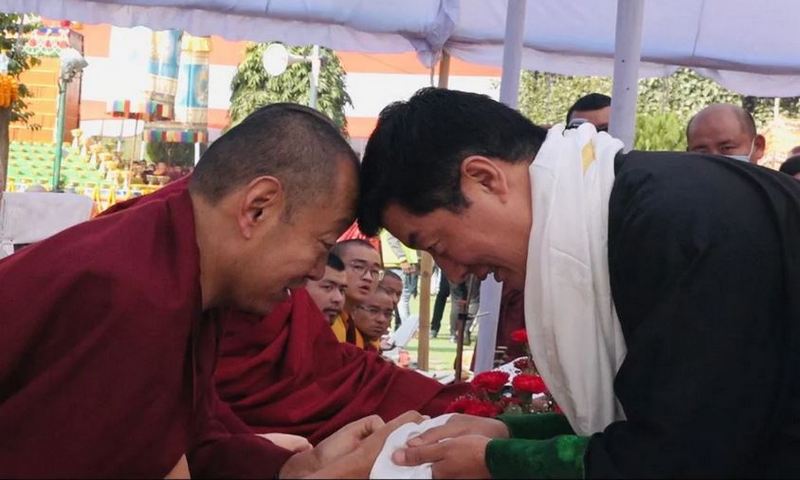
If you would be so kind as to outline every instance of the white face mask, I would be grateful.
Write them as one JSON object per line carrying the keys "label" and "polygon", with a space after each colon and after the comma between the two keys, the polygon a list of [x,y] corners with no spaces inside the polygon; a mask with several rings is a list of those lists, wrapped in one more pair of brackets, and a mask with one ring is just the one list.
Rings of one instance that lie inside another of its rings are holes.
{"label": "white face mask", "polygon": [[746,155],[725,155],[725,156],[734,160],[746,162],[750,163],[750,158],[754,150],[754,143],[755,137],[751,142],[751,147],[750,152]]}

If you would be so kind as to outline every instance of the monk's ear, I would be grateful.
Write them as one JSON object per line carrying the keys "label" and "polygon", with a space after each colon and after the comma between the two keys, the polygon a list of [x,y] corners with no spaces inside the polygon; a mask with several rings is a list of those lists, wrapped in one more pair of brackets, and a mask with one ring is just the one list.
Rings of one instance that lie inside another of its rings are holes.
{"label": "monk's ear", "polygon": [[253,180],[243,189],[237,213],[237,219],[241,234],[248,239],[252,238],[257,230],[280,219],[285,205],[285,191],[280,180],[271,176],[262,176]]}
{"label": "monk's ear", "polygon": [[504,170],[499,166],[497,161],[492,160],[486,157],[478,155],[472,155],[463,160],[461,166],[461,183],[462,191],[469,197],[468,192],[476,193],[481,192],[505,197],[508,193],[509,189],[508,179]]}

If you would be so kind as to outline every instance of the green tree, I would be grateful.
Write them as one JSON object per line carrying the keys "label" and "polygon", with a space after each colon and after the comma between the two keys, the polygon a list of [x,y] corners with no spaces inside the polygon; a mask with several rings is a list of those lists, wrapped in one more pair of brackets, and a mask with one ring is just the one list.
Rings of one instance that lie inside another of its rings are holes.
{"label": "green tree", "polygon": [[636,124],[636,132],[634,148],[638,150],[663,151],[681,151],[686,150],[685,123],[676,113],[670,112],[661,112],[659,113],[643,113],[637,115]]}
{"label": "green tree", "polygon": [[542,72],[524,71],[521,78],[519,104],[520,111],[535,123],[545,125],[565,122],[566,113],[571,105],[580,97],[586,94],[595,92],[610,95],[612,83],[609,77],[590,77],[568,76]]}
{"label": "green tree", "polygon": [[[685,150],[685,125],[693,114],[712,103],[728,103],[740,105],[753,114],[759,127],[763,127],[773,116],[774,99],[770,97],[746,97],[726,89],[712,80],[701,76],[688,68],[680,68],[669,77],[643,79],[639,81],[635,148],[651,150]],[[575,100],[588,93],[596,92],[610,95],[613,81],[608,77],[578,77],[539,72],[524,72],[521,79],[520,98],[520,111],[538,124],[550,124],[565,122],[566,112]],[[800,97],[780,99],[780,111],[783,116],[794,118],[800,117]]]}
{"label": "green tree", "polygon": [[[19,81],[19,77],[23,72],[40,63],[38,59],[27,54],[24,49],[24,39],[25,35],[40,27],[39,22],[25,21],[23,14],[13,13],[0,13],[0,51],[4,52],[9,59],[8,68],[8,74],[14,76]],[[33,113],[28,111],[28,106],[26,99],[32,95],[24,84],[19,83],[18,98],[9,108],[0,108],[0,192],[5,190],[7,176],[10,138],[9,140],[9,127],[11,122],[18,121],[27,124]],[[36,128],[35,124],[30,126]]]}
{"label": "green tree", "polygon": [[164,162],[168,165],[172,166],[187,167],[194,165],[194,144],[188,143],[177,143],[156,141],[158,142],[148,142],[146,149],[149,160],[154,163],[160,162]]}
{"label": "green tree", "polygon": [[[231,125],[235,125],[256,109],[267,104],[279,102],[292,102],[307,105],[309,101],[311,65],[305,62],[288,66],[285,72],[277,76],[270,76],[265,70],[262,64],[262,55],[268,44],[261,43],[251,45],[247,47],[244,59],[238,68],[231,85],[232,90],[230,112]],[[345,106],[353,104],[346,90],[345,81],[345,73],[338,58],[332,50],[325,48],[320,48],[322,64],[318,86],[318,110],[326,114],[344,131],[346,130]],[[290,54],[306,56],[310,54],[312,46],[289,47]]]}

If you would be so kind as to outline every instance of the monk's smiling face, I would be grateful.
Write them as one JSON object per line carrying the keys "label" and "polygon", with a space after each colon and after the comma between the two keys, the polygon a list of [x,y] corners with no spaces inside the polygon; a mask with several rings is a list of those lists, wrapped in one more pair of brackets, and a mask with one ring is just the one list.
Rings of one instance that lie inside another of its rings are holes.
{"label": "monk's smiling face", "polygon": [[332,186],[329,193],[305,204],[288,205],[281,184],[267,181],[261,189],[250,194],[253,199],[243,201],[245,211],[239,221],[241,233],[245,237],[237,256],[237,263],[228,275],[229,287],[228,294],[239,309],[261,314],[267,313],[273,305],[286,299],[289,289],[303,286],[307,280],[320,280],[324,275],[328,253],[338,238],[353,221],[355,213],[357,182],[356,171],[352,163],[341,161],[335,178],[331,178]]}

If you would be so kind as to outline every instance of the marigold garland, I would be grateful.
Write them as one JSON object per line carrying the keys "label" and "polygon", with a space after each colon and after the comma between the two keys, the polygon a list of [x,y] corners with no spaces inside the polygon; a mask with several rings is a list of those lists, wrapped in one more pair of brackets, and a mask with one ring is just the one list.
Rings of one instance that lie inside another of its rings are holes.
{"label": "marigold garland", "polygon": [[18,98],[18,84],[16,79],[13,75],[3,74],[0,77],[0,108],[10,108]]}

